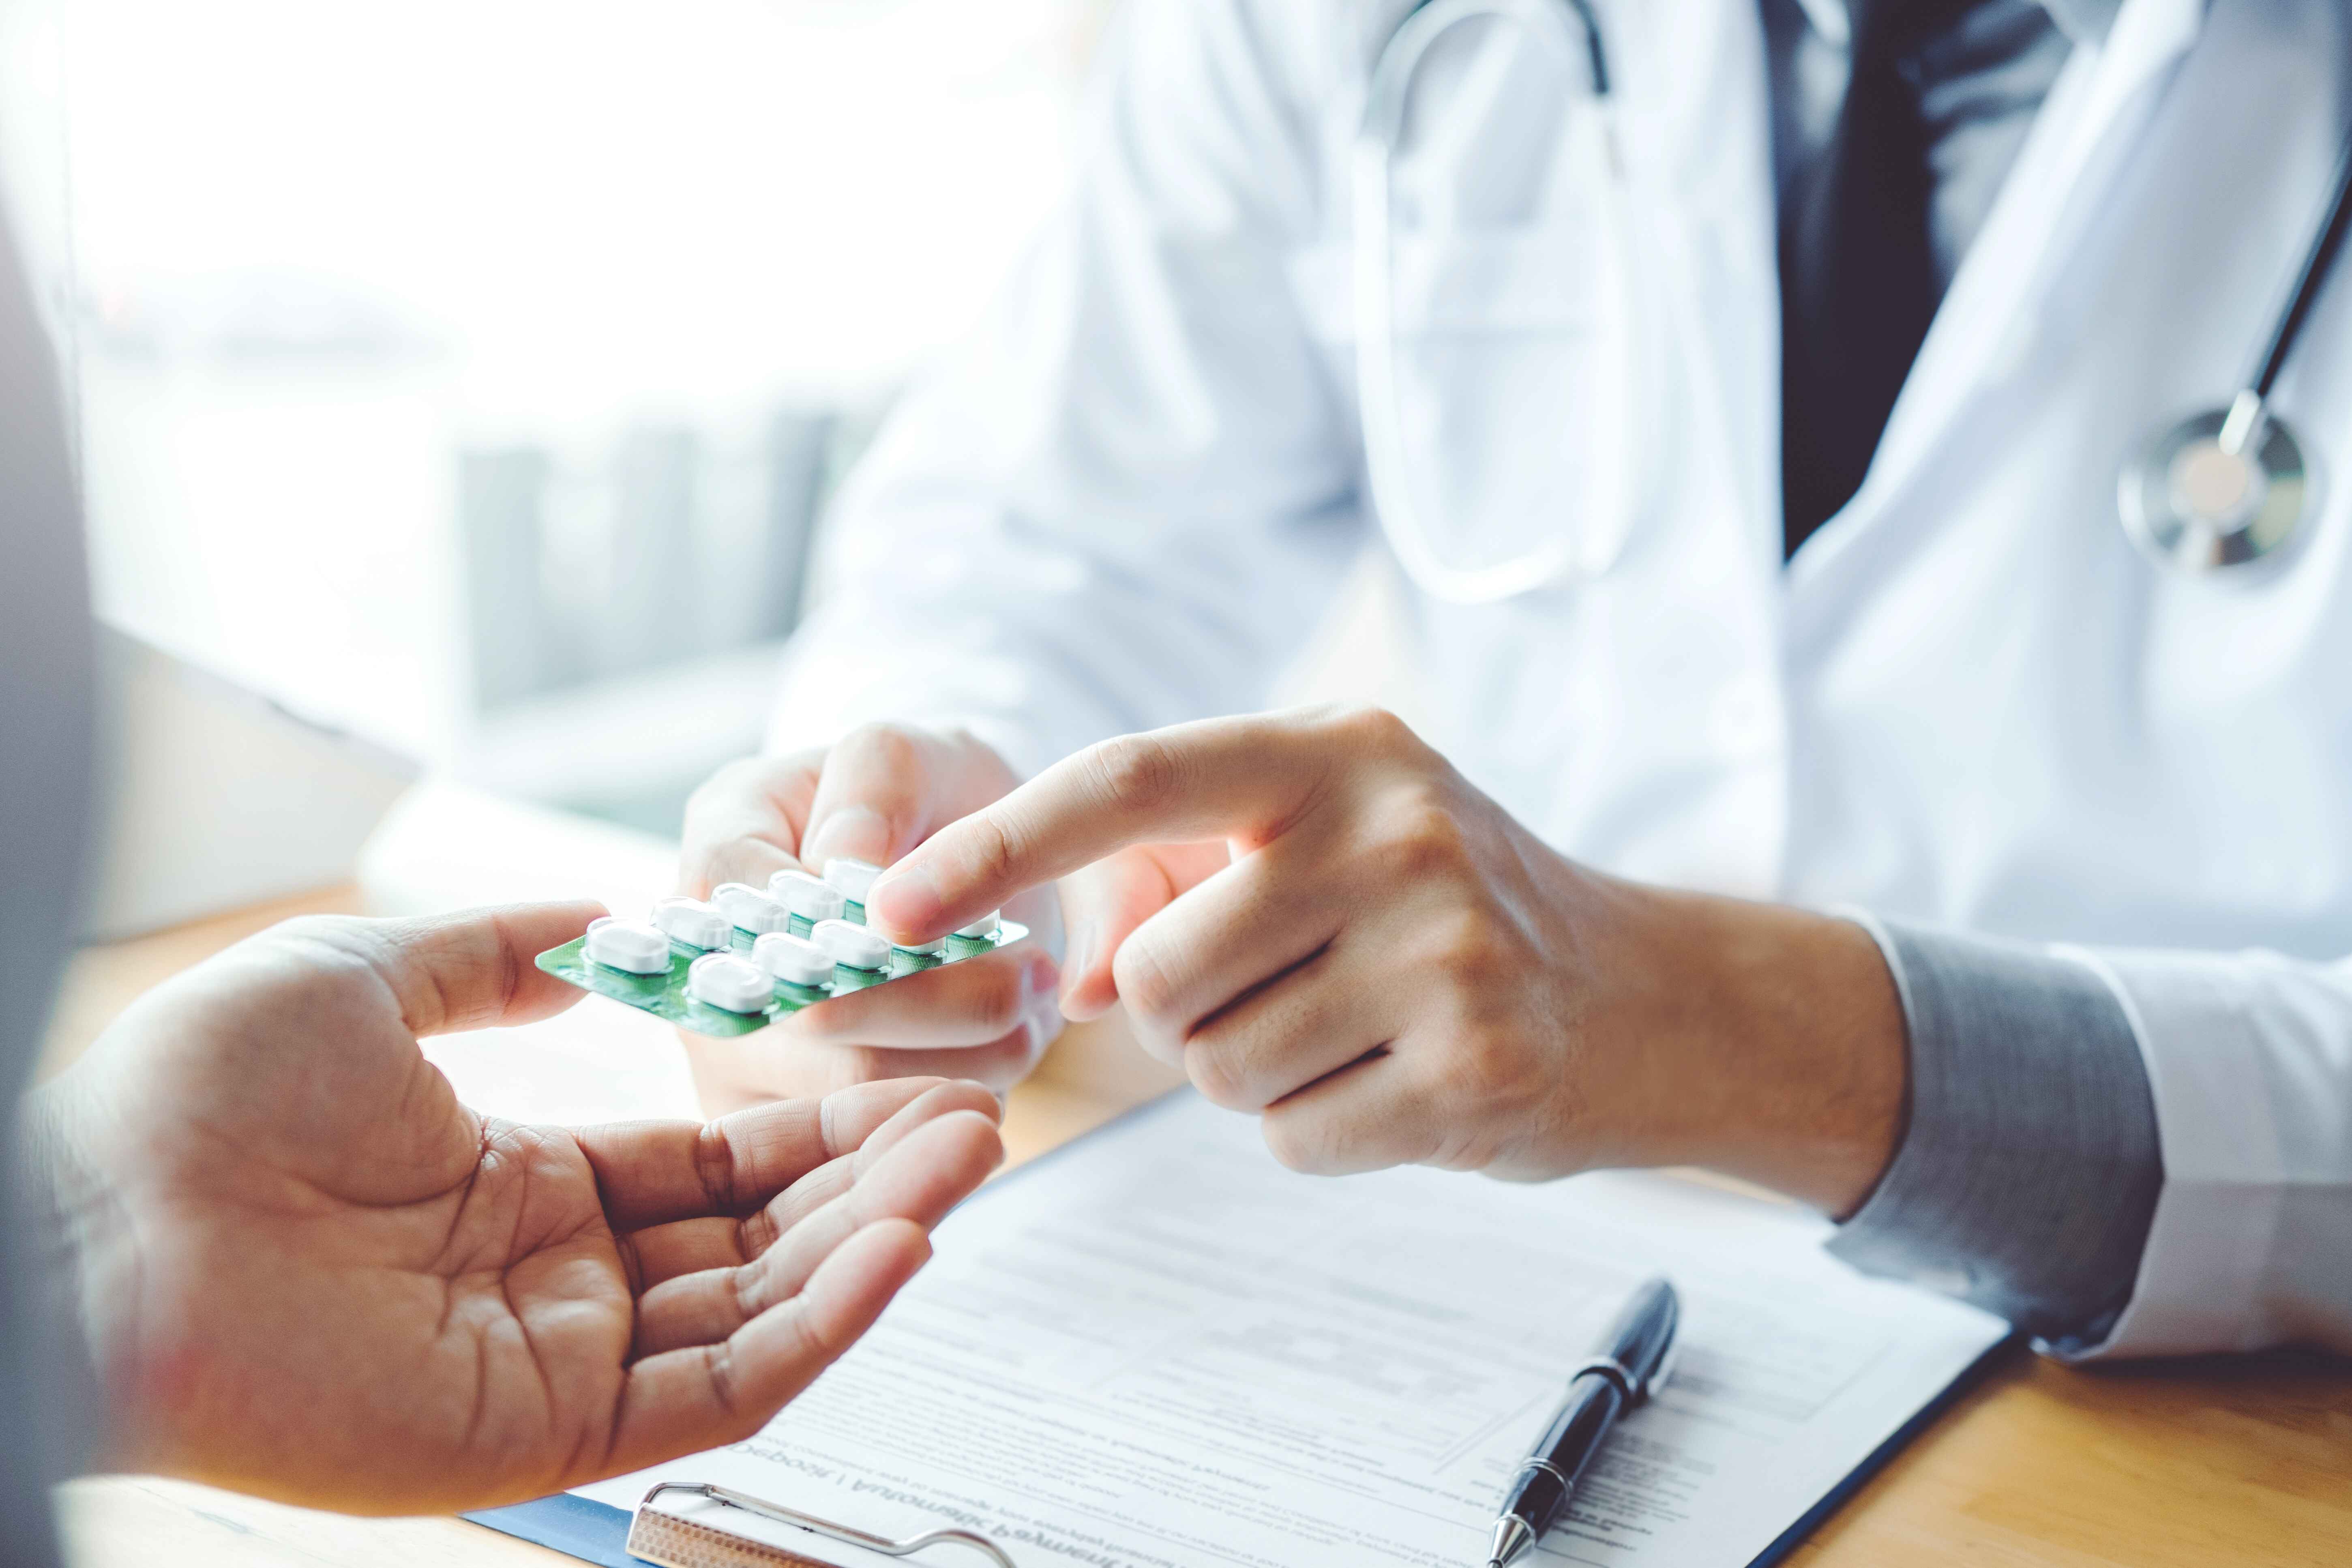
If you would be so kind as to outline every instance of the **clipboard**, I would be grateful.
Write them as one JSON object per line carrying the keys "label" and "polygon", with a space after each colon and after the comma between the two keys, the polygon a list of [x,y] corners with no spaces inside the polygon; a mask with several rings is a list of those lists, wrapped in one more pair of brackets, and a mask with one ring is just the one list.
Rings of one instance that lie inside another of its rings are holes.
{"label": "clipboard", "polygon": [[[901,1559],[918,1568],[1037,1568],[1036,1561],[1013,1562],[1005,1547],[962,1531],[933,1531],[901,1541],[885,1541],[854,1526],[839,1524],[709,1482],[690,1468],[673,1471],[643,1496],[607,1494],[610,1504],[570,1494],[465,1516],[471,1521],[610,1568],[635,1568],[648,1562],[667,1568],[840,1568],[842,1554],[824,1550],[829,1542]],[[1987,1319],[1987,1331],[1904,1399],[1906,1405],[1875,1434],[1876,1441],[1850,1452],[1842,1468],[1820,1475],[1811,1499],[1780,1515],[1769,1532],[1751,1537],[1738,1556],[1721,1559],[1759,1568],[1780,1562],[1850,1499],[1887,1461],[2020,1343],[2014,1333]],[[1190,1095],[1181,1089],[1146,1104],[1035,1161],[989,1189],[981,1201],[1034,1186],[1033,1174],[1077,1160],[1083,1151],[1118,1142],[1128,1130],[1162,1114],[1183,1116]],[[728,1531],[723,1509],[768,1521],[757,1540]],[[681,1495],[690,1500],[683,1515],[658,1504]],[[799,1550],[770,1542],[794,1542],[793,1531],[806,1531],[806,1546]],[[918,1523],[901,1516],[902,1529]]]}
{"label": "clipboard", "polygon": [[[469,1521],[606,1568],[835,1568],[829,1564],[641,1506],[635,1514],[565,1493],[530,1502],[463,1515]],[[1774,1568],[1836,1512],[1893,1458],[1979,1383],[1992,1367],[2021,1352],[2024,1336],[2013,1335],[1991,1347],[1750,1563],[1748,1568]],[[817,1532],[929,1564],[976,1563],[982,1560],[967,1553],[932,1553],[926,1549],[961,1532],[940,1532],[883,1546],[877,1537],[760,1502],[750,1510],[806,1528],[812,1523],[826,1527]],[[1002,1568],[1022,1568],[992,1544],[971,1536]],[[712,1500],[740,1507],[726,1488],[708,1488]],[[646,1504],[668,1488],[659,1486],[647,1494]]]}

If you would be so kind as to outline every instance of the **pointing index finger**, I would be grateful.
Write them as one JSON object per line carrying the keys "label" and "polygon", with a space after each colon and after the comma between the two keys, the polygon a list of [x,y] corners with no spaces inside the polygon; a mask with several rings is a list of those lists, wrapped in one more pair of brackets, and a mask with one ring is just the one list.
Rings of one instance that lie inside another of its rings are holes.
{"label": "pointing index finger", "polygon": [[926,942],[1002,906],[1013,897],[1136,844],[1229,837],[1272,837],[1311,800],[1324,774],[1315,749],[1302,743],[1299,724],[1282,715],[1203,721],[1107,741],[1065,759],[992,805],[947,826],[876,880],[866,901],[867,919],[898,940]]}

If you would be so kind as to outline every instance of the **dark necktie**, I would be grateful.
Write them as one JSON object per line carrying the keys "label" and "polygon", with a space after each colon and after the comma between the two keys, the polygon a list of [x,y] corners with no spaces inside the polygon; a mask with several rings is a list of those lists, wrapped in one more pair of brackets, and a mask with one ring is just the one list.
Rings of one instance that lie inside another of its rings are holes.
{"label": "dark necktie", "polygon": [[1826,143],[1795,171],[1783,191],[1781,223],[1784,543],[1790,554],[1857,491],[1955,266],[2068,51],[2039,0],[1852,0],[1851,73],[1843,106]]}

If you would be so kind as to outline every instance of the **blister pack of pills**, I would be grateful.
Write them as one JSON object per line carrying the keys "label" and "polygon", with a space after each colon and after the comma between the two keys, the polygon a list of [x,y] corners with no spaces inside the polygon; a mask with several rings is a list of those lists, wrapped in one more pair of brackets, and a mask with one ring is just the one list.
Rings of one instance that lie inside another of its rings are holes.
{"label": "blister pack of pills", "polygon": [[858,860],[833,859],[821,878],[800,870],[779,871],[763,889],[735,882],[714,889],[709,901],[682,897],[662,900],[645,921],[601,918],[583,937],[538,955],[537,966],[569,984],[658,1016],[698,1034],[737,1037],[828,997],[882,984],[990,951],[1027,936],[1027,928],[992,914],[934,942],[912,948],[895,945],[866,925],[862,899],[881,868]]}

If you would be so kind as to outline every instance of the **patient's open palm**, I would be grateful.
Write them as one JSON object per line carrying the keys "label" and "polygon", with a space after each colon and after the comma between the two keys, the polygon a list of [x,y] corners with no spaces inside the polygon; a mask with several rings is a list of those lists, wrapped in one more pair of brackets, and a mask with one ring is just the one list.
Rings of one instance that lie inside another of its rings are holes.
{"label": "patient's open palm", "polygon": [[554,1011],[573,994],[532,968],[529,955],[577,933],[593,910],[556,906],[404,924],[320,920],[281,927],[162,989],[131,1012],[48,1096],[38,1124],[78,1175],[62,1192],[95,1352],[112,1409],[111,1460],[348,1510],[419,1511],[524,1499],[749,1435],[853,1342],[929,1254],[925,1232],[998,1160],[992,1099],[975,1086],[907,1079],[746,1111],[718,1123],[645,1122],[581,1130],[520,1126],[476,1116],[416,1048],[416,1035],[524,1019]]}

